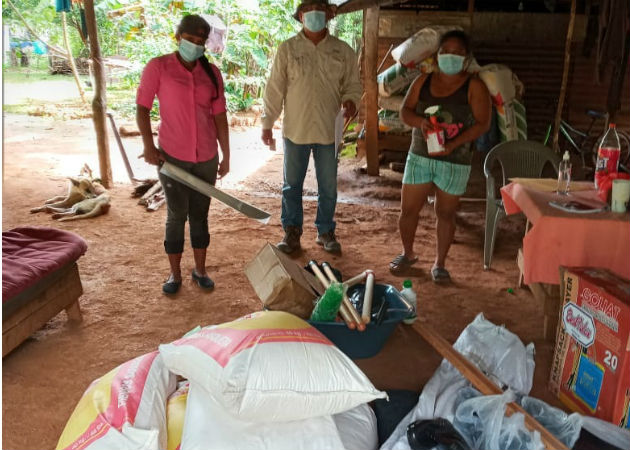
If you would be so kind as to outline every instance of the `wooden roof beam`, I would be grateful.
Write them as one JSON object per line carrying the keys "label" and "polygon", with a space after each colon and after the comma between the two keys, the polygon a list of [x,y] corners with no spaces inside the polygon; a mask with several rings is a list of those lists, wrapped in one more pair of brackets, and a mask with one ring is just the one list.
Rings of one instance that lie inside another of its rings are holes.
{"label": "wooden roof beam", "polygon": [[336,13],[337,15],[347,13],[353,12],[364,9],[376,6],[387,6],[395,4],[405,3],[410,0],[348,0],[342,4],[338,7]]}

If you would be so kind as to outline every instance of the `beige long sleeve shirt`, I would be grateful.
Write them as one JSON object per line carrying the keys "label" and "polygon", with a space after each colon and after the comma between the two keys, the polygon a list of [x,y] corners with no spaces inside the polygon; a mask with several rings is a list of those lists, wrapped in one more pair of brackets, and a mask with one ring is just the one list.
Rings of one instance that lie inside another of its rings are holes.
{"label": "beige long sleeve shirt", "polygon": [[350,46],[335,37],[328,35],[315,46],[302,32],[280,44],[265,91],[262,121],[263,129],[271,129],[284,107],[283,136],[298,144],[334,144],[335,118],[343,102],[350,100],[358,107],[362,91],[358,70],[356,55]]}

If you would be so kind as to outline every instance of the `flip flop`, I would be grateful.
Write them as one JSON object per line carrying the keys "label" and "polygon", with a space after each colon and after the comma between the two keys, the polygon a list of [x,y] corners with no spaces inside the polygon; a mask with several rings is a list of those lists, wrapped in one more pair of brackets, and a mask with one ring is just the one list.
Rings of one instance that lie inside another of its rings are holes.
{"label": "flip flop", "polygon": [[441,267],[433,267],[431,271],[432,280],[436,283],[443,283],[450,282],[451,278],[449,273],[445,268]]}
{"label": "flip flop", "polygon": [[410,268],[419,259],[416,257],[412,258],[408,258],[406,255],[400,254],[393,259],[389,264],[390,272],[394,274],[398,274],[402,273]]}

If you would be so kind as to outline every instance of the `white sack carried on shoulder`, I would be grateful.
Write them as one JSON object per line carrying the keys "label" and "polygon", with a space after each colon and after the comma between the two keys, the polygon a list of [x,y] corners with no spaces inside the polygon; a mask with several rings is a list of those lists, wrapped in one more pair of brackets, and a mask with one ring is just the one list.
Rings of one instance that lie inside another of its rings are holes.
{"label": "white sack carried on shoulder", "polygon": [[461,27],[455,26],[448,26],[434,25],[436,26],[426,27],[420,30],[406,40],[401,44],[392,50],[391,54],[394,60],[407,67],[415,65],[437,52],[439,48],[439,42],[442,35],[447,32],[453,30],[461,30]]}
{"label": "white sack carried on shoulder", "polygon": [[266,423],[247,421],[234,417],[203,388],[191,382],[187,402],[181,446],[181,450],[303,450],[344,449],[343,444],[339,436],[335,423],[330,415],[295,421]]}
{"label": "white sack carried on shoulder", "polygon": [[172,343],[159,346],[167,368],[210,392],[233,415],[243,420],[266,422],[297,420],[339,413],[378,398],[385,398],[386,394],[377,390],[359,368],[321,333],[305,321],[289,313],[277,311],[264,311],[251,314],[235,321],[202,329]]}

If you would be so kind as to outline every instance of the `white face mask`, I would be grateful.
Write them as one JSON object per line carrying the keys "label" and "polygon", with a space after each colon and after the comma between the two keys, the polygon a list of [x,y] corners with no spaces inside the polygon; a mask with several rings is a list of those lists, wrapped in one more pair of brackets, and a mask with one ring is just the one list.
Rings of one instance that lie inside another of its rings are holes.
{"label": "white face mask", "polygon": [[312,32],[316,33],[324,29],[326,25],[326,12],[318,10],[314,10],[303,13],[303,24],[305,28]]}

